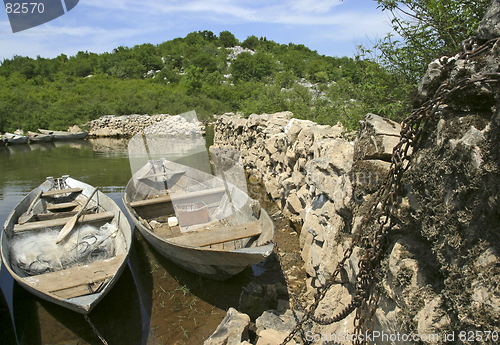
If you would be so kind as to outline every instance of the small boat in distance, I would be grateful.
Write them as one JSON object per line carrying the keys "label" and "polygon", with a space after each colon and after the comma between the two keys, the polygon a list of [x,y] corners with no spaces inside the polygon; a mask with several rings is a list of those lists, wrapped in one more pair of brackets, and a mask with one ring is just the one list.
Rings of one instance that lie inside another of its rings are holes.
{"label": "small boat in distance", "polygon": [[28,141],[28,136],[17,135],[15,134],[9,133],[5,133],[3,136],[3,140],[4,144],[10,145],[19,144],[26,144]]}
{"label": "small boat in distance", "polygon": [[134,174],[125,189],[123,199],[124,205],[141,233],[145,238],[160,254],[188,271],[216,280],[224,280],[242,271],[247,267],[260,263],[270,255],[273,249],[274,225],[266,211],[260,207],[259,202],[250,198],[247,193],[228,182],[220,178],[199,170],[161,158],[155,161],[151,160]]}
{"label": "small boat in distance", "polygon": [[26,290],[43,299],[83,314],[89,313],[114,285],[127,265],[127,259],[131,247],[132,231],[127,219],[114,201],[96,188],[67,176],[59,178],[49,178],[23,198],[10,214],[4,225],[0,241],[2,259],[6,268],[16,281]]}
{"label": "small boat in distance", "polygon": [[54,141],[65,140],[73,140],[84,139],[88,134],[88,132],[75,132],[59,131],[55,131],[43,129],[38,129],[39,133],[45,134],[52,135]]}
{"label": "small boat in distance", "polygon": [[38,133],[29,131],[27,133],[29,140],[30,143],[46,142],[54,140],[53,139],[53,135],[47,134]]}

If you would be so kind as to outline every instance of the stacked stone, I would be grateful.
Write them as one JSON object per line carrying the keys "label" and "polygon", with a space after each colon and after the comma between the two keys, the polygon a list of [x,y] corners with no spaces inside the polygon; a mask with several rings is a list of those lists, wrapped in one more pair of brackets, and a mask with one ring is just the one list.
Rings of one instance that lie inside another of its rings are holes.
{"label": "stacked stone", "polygon": [[181,137],[186,136],[201,136],[202,132],[199,123],[195,123],[189,122],[183,117],[179,115],[170,116],[160,121],[155,123],[144,130],[144,134],[162,134],[172,136],[177,136]]}
{"label": "stacked stone", "polygon": [[[240,151],[245,166],[251,175],[250,182],[263,183],[268,193],[289,220],[302,224],[300,238],[305,268],[309,276],[307,284],[311,298],[329,278],[350,242],[351,235],[357,230],[362,215],[357,213],[363,201],[375,192],[386,175],[390,166],[389,162],[393,147],[399,140],[400,124],[370,113],[361,121],[359,134],[355,141],[343,139],[343,125],[323,126],[310,121],[294,119],[291,112],[271,114],[252,115],[246,120],[233,115],[222,115],[215,124],[214,145],[232,145]],[[363,254],[362,249],[356,248],[343,273],[342,282],[332,287],[318,309],[321,314],[331,316],[350,301],[352,288],[358,272],[358,263]],[[328,332],[352,331],[352,322],[348,321],[347,326],[334,324]],[[394,314],[389,311],[380,315],[387,325],[397,325]],[[404,267],[397,259],[393,265]]]}
{"label": "stacked stone", "polygon": [[132,115],[125,115],[121,116],[109,115],[103,116],[95,120],[90,121],[85,124],[88,127],[90,136],[99,137],[131,137],[139,132],[143,129],[165,119],[170,116],[167,114],[159,114],[151,116],[147,115],[140,115],[134,114]]}

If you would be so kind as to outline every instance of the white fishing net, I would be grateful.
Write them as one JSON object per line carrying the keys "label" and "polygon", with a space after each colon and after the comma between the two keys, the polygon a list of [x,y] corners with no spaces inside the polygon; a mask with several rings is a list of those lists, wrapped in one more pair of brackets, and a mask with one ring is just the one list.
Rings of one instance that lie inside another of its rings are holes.
{"label": "white fishing net", "polygon": [[59,229],[52,229],[48,228],[37,232],[28,232],[25,234],[19,234],[14,237],[11,244],[11,264],[14,271],[21,276],[31,276],[49,272],[57,271],[78,265],[85,264],[109,258],[115,255],[115,239],[118,229],[114,224],[107,223],[99,228],[93,226],[87,225],[82,226],[72,231],[70,235],[61,244],[56,244]]}

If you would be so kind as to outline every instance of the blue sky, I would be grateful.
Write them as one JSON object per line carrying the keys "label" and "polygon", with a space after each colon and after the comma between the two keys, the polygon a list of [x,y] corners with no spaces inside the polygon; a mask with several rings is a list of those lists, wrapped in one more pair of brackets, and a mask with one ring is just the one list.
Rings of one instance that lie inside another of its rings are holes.
{"label": "blue sky", "polygon": [[227,30],[231,32],[241,41],[252,35],[259,37],[264,36],[276,42],[286,44],[290,43],[303,44],[321,54],[331,56],[354,56],[357,45],[372,46],[371,42],[383,37],[391,30],[388,15],[377,8],[377,0],[293,0],[287,1],[267,0],[81,0],[75,8],[59,18],[37,27],[13,34],[5,11],[0,13],[0,61],[17,55],[35,57],[53,58],[63,53],[69,56],[74,55],[79,51],[86,51],[98,53],[109,52],[121,45],[131,47],[137,44],[148,43],[157,44],[179,37],[184,37],[191,32],[201,30],[210,30],[217,35],[222,31]]}

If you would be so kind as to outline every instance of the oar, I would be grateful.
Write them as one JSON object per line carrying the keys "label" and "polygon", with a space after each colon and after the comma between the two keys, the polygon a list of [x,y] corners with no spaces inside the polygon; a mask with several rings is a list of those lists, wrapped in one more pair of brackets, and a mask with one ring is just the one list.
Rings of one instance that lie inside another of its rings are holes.
{"label": "oar", "polygon": [[71,231],[74,227],[78,219],[96,192],[97,192],[98,188],[96,187],[87,200],[79,212],[70,219],[62,229],[58,235],[56,243],[59,244]]}
{"label": "oar", "polygon": [[31,203],[27,211],[19,217],[18,222],[18,224],[23,224],[27,222],[33,215],[32,213],[35,205],[37,203],[41,196],[43,192],[41,189]]}

